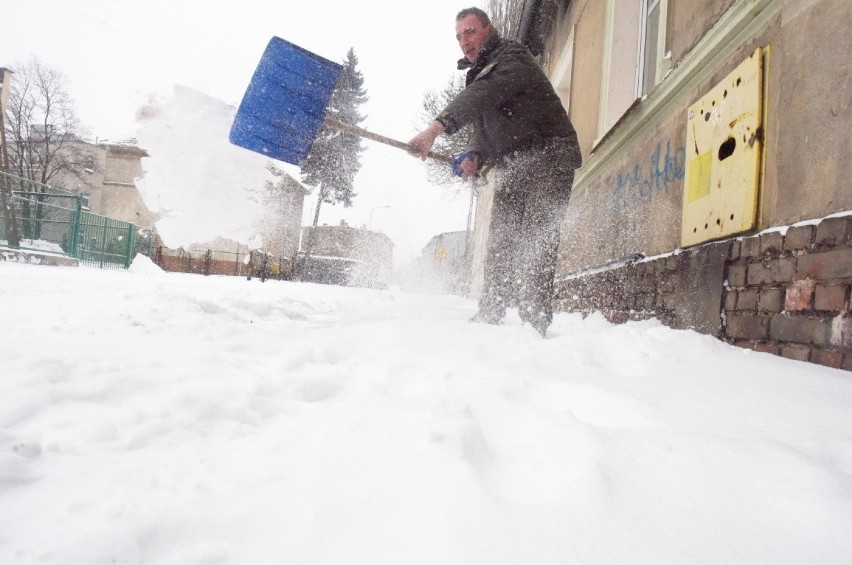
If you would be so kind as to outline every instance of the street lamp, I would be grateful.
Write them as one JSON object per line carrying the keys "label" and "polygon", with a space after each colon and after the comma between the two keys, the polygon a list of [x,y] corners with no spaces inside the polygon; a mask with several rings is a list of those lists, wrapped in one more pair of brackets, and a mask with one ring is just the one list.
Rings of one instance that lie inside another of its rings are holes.
{"label": "street lamp", "polygon": [[388,208],[392,207],[389,205],[385,205],[381,206],[371,207],[370,218],[370,220],[368,225],[368,229],[371,229],[372,225],[373,213],[376,209]]}

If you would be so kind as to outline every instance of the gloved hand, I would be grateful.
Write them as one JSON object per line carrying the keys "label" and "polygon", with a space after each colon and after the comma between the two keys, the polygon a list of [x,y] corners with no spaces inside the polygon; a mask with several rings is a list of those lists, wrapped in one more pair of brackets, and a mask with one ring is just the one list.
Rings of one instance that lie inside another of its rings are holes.
{"label": "gloved hand", "polygon": [[477,152],[471,152],[466,152],[461,154],[457,157],[455,159],[451,166],[453,173],[457,176],[462,176],[464,171],[461,166],[462,162],[467,159],[478,159],[479,155]]}

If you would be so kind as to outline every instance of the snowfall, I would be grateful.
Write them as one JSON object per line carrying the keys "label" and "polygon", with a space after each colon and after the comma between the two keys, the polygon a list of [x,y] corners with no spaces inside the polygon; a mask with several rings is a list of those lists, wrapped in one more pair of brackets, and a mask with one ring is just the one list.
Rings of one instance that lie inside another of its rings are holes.
{"label": "snowfall", "polygon": [[[283,565],[842,564],[852,563],[852,373],[737,348],[693,331],[671,329],[654,320],[612,325],[601,316],[558,313],[545,340],[511,310],[502,326],[471,324],[474,299],[396,289],[380,290],[164,272],[141,254],[126,271],[0,262],[0,565]],[[211,235],[211,218],[235,219],[234,187],[226,136],[230,109],[183,89],[178,104],[154,101],[144,110],[144,145],[151,155],[140,190],[152,209],[170,210],[159,229],[162,237],[187,241]],[[169,163],[159,148],[180,148],[194,118],[214,147]],[[249,186],[229,234],[252,238],[249,219],[257,208]]]}

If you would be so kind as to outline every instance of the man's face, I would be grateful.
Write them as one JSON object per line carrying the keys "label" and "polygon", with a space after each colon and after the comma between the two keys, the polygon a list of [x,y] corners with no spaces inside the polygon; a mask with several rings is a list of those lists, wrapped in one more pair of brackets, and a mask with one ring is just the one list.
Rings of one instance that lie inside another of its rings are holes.
{"label": "man's face", "polygon": [[469,15],[464,18],[456,21],[456,38],[464,55],[471,63],[475,63],[481,51],[485,41],[491,31],[492,26],[482,24],[478,18],[474,15]]}

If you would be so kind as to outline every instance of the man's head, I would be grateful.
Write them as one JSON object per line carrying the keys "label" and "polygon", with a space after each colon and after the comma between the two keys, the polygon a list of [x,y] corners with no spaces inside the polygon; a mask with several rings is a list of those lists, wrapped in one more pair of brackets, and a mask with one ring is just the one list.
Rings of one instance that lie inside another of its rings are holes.
{"label": "man's head", "polygon": [[494,29],[488,16],[483,10],[474,7],[464,9],[459,12],[456,17],[456,38],[465,57],[470,63],[475,63],[481,51],[488,36],[492,33]]}

